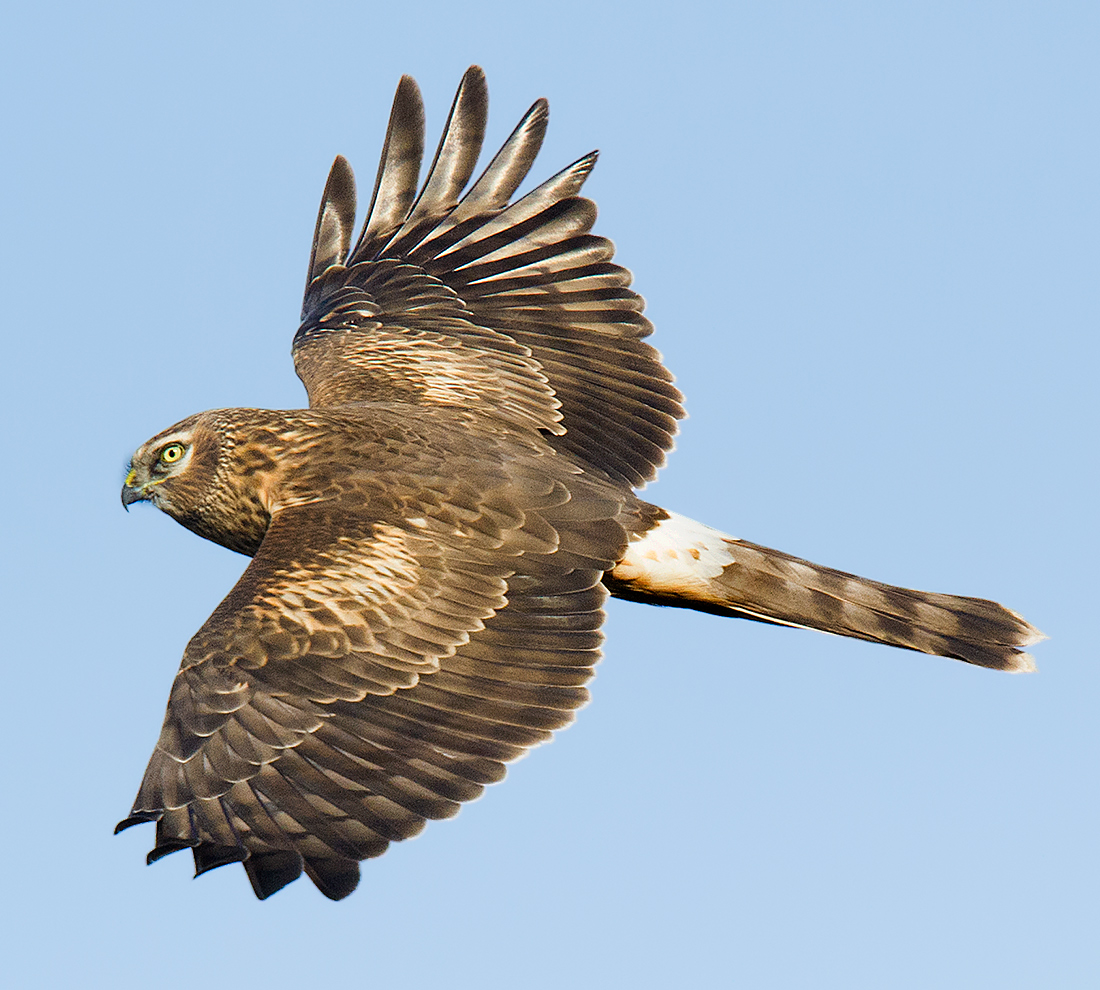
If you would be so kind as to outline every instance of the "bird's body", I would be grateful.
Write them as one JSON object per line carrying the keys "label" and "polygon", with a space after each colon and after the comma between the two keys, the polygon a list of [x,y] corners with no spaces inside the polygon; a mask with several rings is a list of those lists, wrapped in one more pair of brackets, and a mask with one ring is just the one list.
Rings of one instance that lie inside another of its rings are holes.
{"label": "bird's body", "polygon": [[595,158],[586,156],[514,204],[509,200],[530,167],[545,129],[546,103],[537,101],[481,177],[466,191],[481,146],[487,99],[480,69],[466,74],[430,173],[417,193],[423,124],[419,94],[407,78],[398,90],[371,209],[354,246],[355,185],[342,158],[332,168],[318,220],[294,358],[311,403],[301,410],[220,409],[192,416],[148,441],[134,454],[122,501],[150,501],[199,535],[253,558],[241,579],[187,646],[157,746],[127,824],[155,820],[158,840],[151,858],[191,847],[198,871],[241,861],[261,898],[306,872],[326,895],[339,899],[355,888],[361,861],[456,810],[503,774],[504,764],[570,721],[598,659],[605,594],[838,633],[1013,671],[1031,667],[1022,647],[1040,637],[1021,617],[989,601],[905,590],[848,575],[728,536],[639,500],[632,489],[655,477],[684,410],[670,376],[643,338],[652,330],[608,241],[590,234],[595,207],[576,195]]}
{"label": "bird's body", "polygon": [[[191,459],[186,471],[166,486],[155,482],[149,488],[149,500],[198,535],[251,557],[259,550],[273,513],[297,506],[354,500],[362,510],[381,520],[405,512],[434,487],[475,478],[482,484],[515,485],[507,474],[509,465],[542,465],[547,470],[569,469],[553,459],[554,452],[538,433],[518,431],[458,409],[427,409],[398,402],[368,402],[342,407],[277,411],[250,408],[213,410],[189,418],[148,442],[153,449],[172,441],[184,441]],[[130,486],[134,490],[146,481],[136,476]],[[440,492],[442,501],[454,497]],[[217,499],[203,497],[216,491]]]}

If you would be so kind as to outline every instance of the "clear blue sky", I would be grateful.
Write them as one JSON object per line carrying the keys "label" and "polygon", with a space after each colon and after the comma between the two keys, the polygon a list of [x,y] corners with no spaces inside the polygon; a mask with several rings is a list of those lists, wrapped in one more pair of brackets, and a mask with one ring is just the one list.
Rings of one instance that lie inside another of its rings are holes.
{"label": "clear blue sky", "polygon": [[[0,35],[4,337],[5,686],[3,967],[8,986],[305,986],[535,988],[1082,988],[1100,985],[1098,950],[1097,368],[1099,6],[1089,2],[553,3],[9,4]],[[395,82],[406,71],[419,78],[436,134],[463,69],[483,64],[492,94],[490,141],[500,141],[535,97],[550,98],[551,132],[535,172],[541,179],[596,146],[603,156],[587,187],[659,330],[655,338],[686,394],[691,417],[652,499],[753,541],[902,585],[995,598],[1020,611],[1052,637],[1036,649],[1039,674],[1017,677],[817,634],[613,603],[594,700],[574,726],[519,764],[479,802],[366,866],[358,893],[332,905],[303,880],[262,904],[234,866],[192,882],[189,856],[143,866],[152,828],[110,834],[133,800],[184,644],[236,579],[245,560],[195,537],[153,510],[123,513],[117,496],[128,454],[152,433],[203,407],[302,404],[289,358],[317,201],[333,155],[347,154],[369,190]]]}

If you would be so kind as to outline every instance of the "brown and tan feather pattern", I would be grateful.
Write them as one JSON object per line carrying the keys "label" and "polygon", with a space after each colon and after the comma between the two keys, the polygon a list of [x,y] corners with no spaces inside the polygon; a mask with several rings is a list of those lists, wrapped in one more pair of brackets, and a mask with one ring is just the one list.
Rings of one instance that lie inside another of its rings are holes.
{"label": "brown and tan feather pattern", "polygon": [[424,146],[423,110],[416,84],[406,76],[398,87],[370,208],[354,247],[355,182],[346,160],[335,159],[318,214],[294,359],[311,407],[287,412],[228,408],[191,416],[148,441],[134,454],[122,501],[150,501],[195,533],[253,558],[239,581],[187,646],[171,691],[163,728],[130,815],[119,827],[155,821],[156,843],[149,860],[190,847],[198,873],[239,861],[261,899],[305,873],[327,897],[344,898],[359,882],[359,862],[420,831],[428,820],[448,817],[504,775],[504,765],[572,720],[599,655],[604,595],[828,631],[1011,670],[1030,669],[1025,647],[1040,635],[1019,616],[992,602],[897,589],[749,544],[637,500],[631,489],[654,476],[669,449],[683,407],[658,354],[642,340],[652,330],[609,241],[591,234],[596,207],[578,193],[596,158],[589,154],[513,203],[546,133],[547,104],[537,100],[479,178],[472,182],[488,116],[485,79],[477,67],[466,72],[424,183],[418,186]]}
{"label": "brown and tan feather pattern", "polygon": [[[326,894],[339,898],[355,887],[359,861],[420,830],[427,818],[448,817],[503,773],[503,764],[571,720],[598,655],[604,574],[622,555],[634,518],[628,498],[556,455],[535,432],[520,437],[498,427],[487,431],[469,414],[374,405],[367,420],[330,410],[263,414],[255,410],[220,410],[184,421],[187,435],[211,473],[248,450],[240,435],[265,435],[271,466],[227,480],[233,505],[252,497],[271,522],[243,577],[187,647],[158,744],[128,823],[156,819],[159,835],[153,858],[189,845],[199,871],[243,859],[258,895],[266,896],[303,868]],[[168,478],[149,494],[154,501],[174,498],[179,488]]]}
{"label": "brown and tan feather pattern", "polygon": [[[314,406],[378,396],[393,373],[375,348],[406,341],[422,363],[415,376],[424,383],[419,401],[432,404],[463,404],[465,397],[447,398],[447,373],[460,357],[463,371],[477,365],[497,367],[506,362],[513,381],[523,377],[523,358],[527,358],[527,389],[545,390],[541,410],[534,396],[524,406],[556,435],[555,448],[634,487],[653,478],[663,462],[683,412],[680,395],[656,351],[642,340],[652,332],[627,270],[612,263],[612,242],[590,234],[597,214],[594,204],[578,194],[597,157],[588,154],[512,204],[508,201],[532,165],[546,129],[546,101],[537,101],[481,176],[459,200],[480,150],[488,104],[483,73],[475,66],[465,75],[422,195],[416,200],[414,152],[423,147],[423,113],[415,83],[403,78],[394,103],[377,184],[384,202],[408,204],[407,215],[389,206],[378,214],[379,191],[361,237],[342,262],[329,262],[347,245],[342,225],[318,223],[302,324],[294,341],[295,364]],[[346,162],[337,158],[322,204],[321,217],[354,213],[354,189],[345,179]],[[463,344],[460,355],[443,355],[434,345],[421,348],[424,333],[441,330]],[[500,409],[498,397],[485,390],[478,395],[483,407]],[[407,290],[395,289],[394,264],[408,276]],[[332,383],[336,353],[343,368],[338,387]],[[510,384],[507,399],[514,404],[518,395]],[[392,192],[406,182],[402,197]]]}

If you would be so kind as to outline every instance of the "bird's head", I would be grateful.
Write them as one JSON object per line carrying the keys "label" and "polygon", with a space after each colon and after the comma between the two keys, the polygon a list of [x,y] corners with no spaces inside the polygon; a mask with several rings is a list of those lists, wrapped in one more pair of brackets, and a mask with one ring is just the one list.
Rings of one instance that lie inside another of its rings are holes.
{"label": "bird's head", "polygon": [[210,444],[209,430],[200,429],[199,416],[192,416],[156,435],[137,449],[131,459],[121,494],[123,506],[128,507],[135,502],[147,501],[173,516],[173,508],[187,510],[186,496],[195,486],[196,477],[193,468],[199,463],[207,461],[204,449],[196,458],[196,446],[202,448]]}
{"label": "bird's head", "polygon": [[274,433],[264,428],[275,414],[257,410],[211,410],[190,417],[157,434],[137,449],[130,461],[121,494],[124,507],[140,501],[149,502],[197,534],[241,553],[254,554],[271,520],[263,490],[273,462],[266,452],[265,440],[274,440]]}

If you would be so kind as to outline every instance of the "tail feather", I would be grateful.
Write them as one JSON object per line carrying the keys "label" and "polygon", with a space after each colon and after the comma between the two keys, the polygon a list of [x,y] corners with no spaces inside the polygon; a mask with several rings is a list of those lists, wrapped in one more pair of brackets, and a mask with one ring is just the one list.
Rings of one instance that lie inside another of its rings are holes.
{"label": "tail feather", "polygon": [[900,588],[815,564],[775,550],[736,539],[675,514],[663,512],[659,523],[631,542],[625,557],[604,580],[614,596],[652,604],[684,607],[771,623],[807,628],[953,658],[989,668],[1017,672],[1035,670],[1033,659],[1022,649],[1046,637],[1017,614],[993,601]]}

